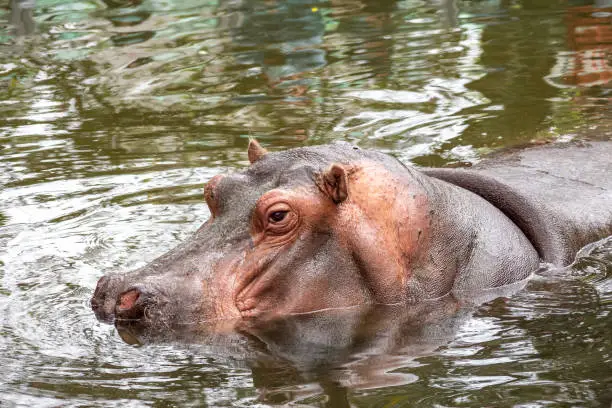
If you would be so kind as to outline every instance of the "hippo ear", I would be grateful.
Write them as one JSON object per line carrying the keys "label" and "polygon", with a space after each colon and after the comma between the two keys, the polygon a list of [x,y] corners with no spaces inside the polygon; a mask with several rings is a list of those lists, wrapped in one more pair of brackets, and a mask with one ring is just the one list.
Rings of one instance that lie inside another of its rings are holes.
{"label": "hippo ear", "polygon": [[337,204],[342,202],[348,198],[348,172],[346,168],[340,164],[335,163],[327,170],[320,174],[317,184],[320,190],[327,195]]}
{"label": "hippo ear", "polygon": [[250,138],[248,148],[247,150],[248,154],[248,158],[251,164],[252,164],[259,160],[267,154],[267,150],[260,145],[254,138]]}

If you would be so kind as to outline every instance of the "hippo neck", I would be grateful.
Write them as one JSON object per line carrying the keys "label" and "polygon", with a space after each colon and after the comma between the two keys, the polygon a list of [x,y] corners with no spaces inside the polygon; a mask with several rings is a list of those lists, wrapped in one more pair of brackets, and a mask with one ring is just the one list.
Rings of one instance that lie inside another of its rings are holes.
{"label": "hippo neck", "polygon": [[[506,167],[499,166],[489,169],[484,166],[478,169],[426,169],[426,174],[468,190],[481,197],[503,212],[529,239],[543,261],[558,266],[566,266],[572,262],[577,251],[588,243],[612,234],[612,211],[609,205],[609,200],[612,195],[611,190],[601,186],[567,179],[524,166]],[[583,206],[582,201],[589,202],[590,211],[576,212],[574,208]]]}
{"label": "hippo neck", "polygon": [[472,192],[438,179],[422,175],[420,182],[426,190],[429,198],[430,224],[430,243],[424,263],[416,271],[413,278],[413,286],[426,289],[427,297],[441,296],[450,292],[499,287],[512,283],[527,277],[537,268],[539,261],[537,252],[525,234],[504,214],[492,204]]}
{"label": "hippo neck", "polygon": [[357,164],[358,171],[353,172],[349,181],[351,199],[343,207],[338,220],[339,225],[354,225],[350,220],[361,219],[358,235],[354,230],[346,231],[341,239],[347,243],[376,302],[385,303],[401,300],[417,301],[441,297],[456,290],[500,287],[527,277],[538,267],[538,254],[525,235],[509,218],[487,201],[472,192],[426,175],[411,167],[396,168],[396,162],[366,161]]}

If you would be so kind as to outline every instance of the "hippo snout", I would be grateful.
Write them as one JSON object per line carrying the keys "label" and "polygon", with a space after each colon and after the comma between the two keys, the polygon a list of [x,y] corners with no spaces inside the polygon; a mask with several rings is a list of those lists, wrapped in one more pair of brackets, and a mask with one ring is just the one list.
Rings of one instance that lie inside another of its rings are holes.
{"label": "hippo snout", "polygon": [[90,302],[91,307],[99,321],[120,326],[156,326],[162,323],[166,326],[172,323],[180,324],[186,321],[191,322],[196,320],[201,310],[202,284],[196,279],[191,279],[184,276],[171,276],[157,273],[148,269],[144,269],[132,272],[106,275],[100,278]]}
{"label": "hippo snout", "polygon": [[99,320],[107,323],[111,323],[115,321],[128,321],[141,320],[145,318],[151,317],[151,311],[158,308],[164,297],[154,289],[149,287],[144,284],[127,284],[125,276],[121,275],[107,275],[100,278],[95,291],[90,302],[93,310]]}
{"label": "hippo snout", "polygon": [[115,313],[115,308],[117,301],[117,296],[123,283],[123,276],[117,275],[105,275],[99,279],[95,290],[90,302],[92,308],[98,320],[108,323],[112,323],[114,321]]}

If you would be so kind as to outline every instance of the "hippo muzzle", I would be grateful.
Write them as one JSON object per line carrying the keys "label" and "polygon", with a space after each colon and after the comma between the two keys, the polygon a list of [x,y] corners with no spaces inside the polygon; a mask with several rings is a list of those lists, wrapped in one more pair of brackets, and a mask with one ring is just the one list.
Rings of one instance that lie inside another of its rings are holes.
{"label": "hippo muzzle", "polygon": [[147,276],[137,272],[125,274],[115,274],[103,276],[99,280],[91,301],[91,306],[98,320],[107,323],[114,323],[118,326],[140,325],[145,326],[168,326],[192,323],[202,312],[200,305],[202,304],[202,284],[197,279],[185,277]]}
{"label": "hippo muzzle", "polygon": [[124,321],[134,321],[147,319],[151,320],[153,310],[159,310],[168,304],[168,298],[149,284],[139,283],[132,283],[126,282],[126,275],[108,275],[100,278],[93,296],[91,300],[91,306],[98,319],[105,322]]}

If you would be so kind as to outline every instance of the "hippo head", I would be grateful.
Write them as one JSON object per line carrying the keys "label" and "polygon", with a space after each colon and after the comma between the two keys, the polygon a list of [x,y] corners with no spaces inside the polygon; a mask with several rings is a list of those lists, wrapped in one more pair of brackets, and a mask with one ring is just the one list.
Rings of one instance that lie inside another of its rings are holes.
{"label": "hippo head", "polygon": [[99,281],[91,302],[99,320],[167,327],[177,323],[214,322],[280,316],[369,303],[388,303],[402,301],[419,292],[409,284],[410,271],[419,266],[421,248],[427,245],[428,207],[419,174],[386,155],[360,149],[346,143],[268,153],[253,139],[248,147],[249,168],[236,174],[215,176],[206,185],[204,195],[212,216],[187,241],[140,269],[127,273],[104,276]]}

